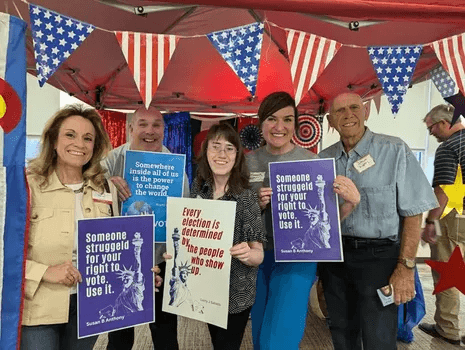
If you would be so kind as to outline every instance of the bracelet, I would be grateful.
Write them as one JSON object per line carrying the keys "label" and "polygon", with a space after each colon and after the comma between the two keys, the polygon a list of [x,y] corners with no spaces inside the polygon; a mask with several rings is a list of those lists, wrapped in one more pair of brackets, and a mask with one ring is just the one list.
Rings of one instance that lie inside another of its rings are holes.
{"label": "bracelet", "polygon": [[427,224],[433,224],[434,226],[434,220],[432,220],[426,219],[425,222]]}

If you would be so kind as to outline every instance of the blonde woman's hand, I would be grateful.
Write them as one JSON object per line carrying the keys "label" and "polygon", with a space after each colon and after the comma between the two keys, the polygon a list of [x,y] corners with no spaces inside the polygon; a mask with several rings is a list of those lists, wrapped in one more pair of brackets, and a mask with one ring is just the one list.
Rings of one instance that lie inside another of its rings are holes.
{"label": "blonde woman's hand", "polygon": [[79,282],[82,282],[82,278],[80,272],[73,266],[71,260],[64,263],[51,266],[48,267],[43,276],[42,279],[47,282],[57,284],[63,284],[69,287],[75,285]]}

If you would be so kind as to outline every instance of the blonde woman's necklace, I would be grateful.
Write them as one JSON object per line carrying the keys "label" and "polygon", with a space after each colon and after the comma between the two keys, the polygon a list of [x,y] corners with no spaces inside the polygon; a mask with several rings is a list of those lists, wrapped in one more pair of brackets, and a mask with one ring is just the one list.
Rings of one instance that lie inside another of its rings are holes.
{"label": "blonde woman's necklace", "polygon": [[78,189],[74,190],[73,188],[73,191],[75,194],[82,193],[84,188],[84,184],[82,184],[82,186]]}
{"label": "blonde woman's necklace", "polygon": [[67,186],[69,188],[76,194],[82,193],[84,189],[84,182],[80,183],[72,184],[68,184],[64,185]]}

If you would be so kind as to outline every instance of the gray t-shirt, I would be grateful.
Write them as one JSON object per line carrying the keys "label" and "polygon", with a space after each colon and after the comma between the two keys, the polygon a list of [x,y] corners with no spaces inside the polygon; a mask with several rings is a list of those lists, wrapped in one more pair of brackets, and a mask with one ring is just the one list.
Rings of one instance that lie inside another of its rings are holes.
{"label": "gray t-shirt", "polygon": [[[305,160],[318,158],[317,155],[301,147],[295,146],[290,152],[279,155],[270,154],[263,146],[257,150],[246,155],[246,159],[250,174],[250,183],[252,188],[258,193],[260,188],[265,187],[270,187],[269,170],[268,163],[272,162],[291,161]],[[266,250],[274,250],[274,245],[271,210],[271,206],[269,203],[266,208],[262,212],[262,220],[265,228],[267,241],[264,245]]]}
{"label": "gray t-shirt", "polygon": [[[125,155],[127,150],[130,150],[130,143],[128,142],[111,151],[105,159],[101,161],[102,166],[108,170],[108,177],[117,176],[124,177]],[[155,243],[155,263],[157,264],[164,261],[162,256],[164,252],[166,252],[166,243]],[[184,173],[184,182],[183,197],[189,197],[190,193],[189,188],[189,184],[188,179],[186,173]],[[162,153],[171,153],[164,145],[162,148]],[[120,208],[122,207],[120,204]]]}

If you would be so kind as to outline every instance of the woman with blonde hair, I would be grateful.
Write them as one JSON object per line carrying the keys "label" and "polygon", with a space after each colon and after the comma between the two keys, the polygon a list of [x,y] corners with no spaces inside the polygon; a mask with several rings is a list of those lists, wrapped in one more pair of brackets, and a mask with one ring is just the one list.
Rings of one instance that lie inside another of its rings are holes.
{"label": "woman with blonde hair", "polygon": [[25,297],[22,318],[21,350],[46,350],[91,349],[98,336],[77,339],[77,310],[76,285],[83,280],[77,268],[77,220],[84,218],[107,217],[118,213],[116,192],[112,184],[105,181],[104,170],[99,163],[111,147],[109,138],[103,127],[100,116],[95,109],[77,105],[70,105],[60,110],[47,122],[42,135],[40,156],[30,162],[27,172],[27,177],[30,194],[30,220],[26,267]]}

